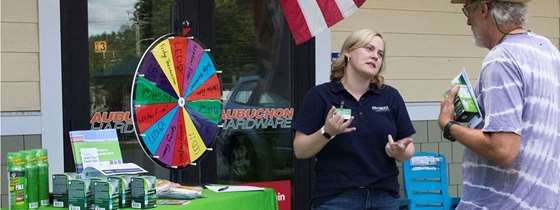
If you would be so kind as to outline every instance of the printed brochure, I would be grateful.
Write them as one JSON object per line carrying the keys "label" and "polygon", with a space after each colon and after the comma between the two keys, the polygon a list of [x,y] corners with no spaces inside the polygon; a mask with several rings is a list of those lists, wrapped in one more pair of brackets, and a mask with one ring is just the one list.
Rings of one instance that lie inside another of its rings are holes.
{"label": "printed brochure", "polygon": [[69,132],[73,153],[76,170],[77,173],[81,173],[84,168],[96,166],[105,166],[115,164],[122,164],[123,162],[117,134],[115,129],[108,129],[104,130],[87,130],[71,131]]}

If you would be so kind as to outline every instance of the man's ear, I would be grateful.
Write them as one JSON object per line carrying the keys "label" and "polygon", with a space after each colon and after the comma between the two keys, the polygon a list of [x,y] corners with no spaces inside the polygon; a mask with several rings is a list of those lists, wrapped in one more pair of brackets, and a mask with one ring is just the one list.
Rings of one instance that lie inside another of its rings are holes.
{"label": "man's ear", "polygon": [[485,19],[491,17],[491,13],[490,13],[491,11],[488,5],[488,3],[484,3],[481,5],[481,9],[480,11],[482,15]]}

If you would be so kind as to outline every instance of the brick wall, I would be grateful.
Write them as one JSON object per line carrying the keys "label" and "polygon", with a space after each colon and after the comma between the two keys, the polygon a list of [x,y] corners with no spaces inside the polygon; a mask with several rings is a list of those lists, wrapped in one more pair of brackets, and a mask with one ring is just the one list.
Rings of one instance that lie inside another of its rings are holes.
{"label": "brick wall", "polygon": [[[462,170],[461,163],[464,152],[464,146],[456,142],[452,143],[442,138],[442,134],[438,124],[437,120],[431,120],[429,121],[414,121],[413,124],[417,132],[413,136],[416,152],[435,152],[444,155],[447,163],[449,191],[450,196],[460,197],[462,192]],[[399,180],[401,188],[401,196],[404,195],[402,181],[402,171],[400,174]],[[399,163],[399,171],[401,167]]]}

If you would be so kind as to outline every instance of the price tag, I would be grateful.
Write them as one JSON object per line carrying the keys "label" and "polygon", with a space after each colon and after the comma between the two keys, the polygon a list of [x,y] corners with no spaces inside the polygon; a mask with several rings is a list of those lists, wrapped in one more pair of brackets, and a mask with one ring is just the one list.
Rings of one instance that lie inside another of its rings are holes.
{"label": "price tag", "polygon": [[54,207],[64,207],[64,202],[60,201],[54,201],[53,204]]}

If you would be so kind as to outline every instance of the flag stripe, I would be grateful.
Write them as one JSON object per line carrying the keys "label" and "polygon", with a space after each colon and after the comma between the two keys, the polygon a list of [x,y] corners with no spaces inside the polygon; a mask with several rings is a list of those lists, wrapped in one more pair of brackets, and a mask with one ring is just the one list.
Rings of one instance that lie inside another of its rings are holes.
{"label": "flag stripe", "polygon": [[336,0],[338,7],[344,18],[345,18],[349,16],[357,10],[358,8],[356,5],[355,0]]}
{"label": "flag stripe", "polygon": [[361,7],[366,0],[353,0],[355,4],[357,7]]}
{"label": "flag stripe", "polygon": [[279,0],[286,20],[296,44],[297,45],[307,41],[321,32],[353,14],[359,7],[363,5],[366,0]]}
{"label": "flag stripe", "polygon": [[341,11],[339,11],[339,6],[335,0],[317,0],[318,6],[319,6],[324,17],[326,23],[328,27],[330,27],[336,23],[343,19],[343,17],[341,13]]}
{"label": "flag stripe", "polygon": [[312,36],[314,36],[318,34],[323,30],[327,28],[328,28],[317,1],[313,0],[298,0],[299,5],[307,23],[310,32]]}
{"label": "flag stripe", "polygon": [[282,0],[280,1],[283,12],[296,44],[302,43],[306,41],[312,37],[302,12],[297,1],[291,0]]}

